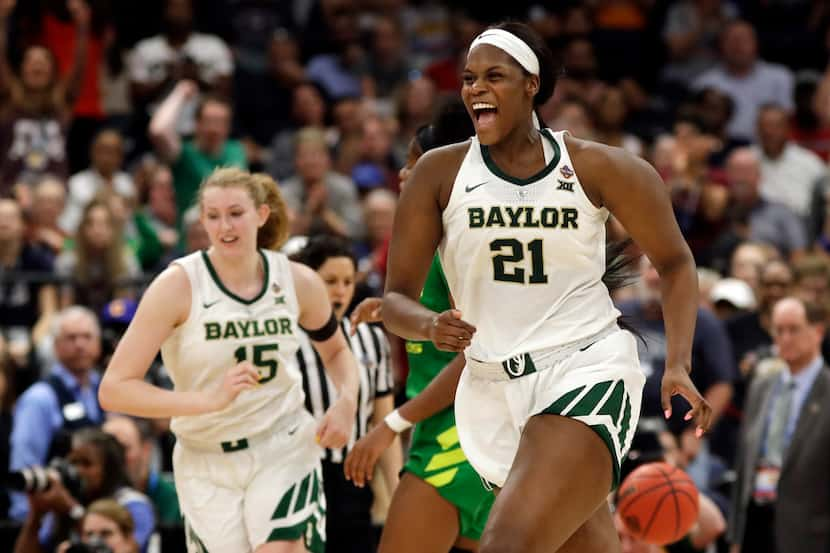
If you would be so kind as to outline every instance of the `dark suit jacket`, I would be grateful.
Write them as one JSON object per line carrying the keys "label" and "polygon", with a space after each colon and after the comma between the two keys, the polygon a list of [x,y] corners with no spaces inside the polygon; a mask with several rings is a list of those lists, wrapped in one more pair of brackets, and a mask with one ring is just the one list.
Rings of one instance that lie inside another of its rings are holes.
{"label": "dark suit jacket", "polygon": [[[830,553],[830,370],[826,364],[817,377],[804,403],[788,449],[786,453],[778,486],[778,499],[776,504],[775,527],[777,545],[779,553]],[[752,532],[752,528],[746,528],[746,513],[753,491],[756,467],[759,461],[765,423],[771,406],[770,401],[780,374],[757,378],[752,384],[747,398],[744,420],[740,435],[736,460],[737,479],[732,500],[728,536],[732,543],[741,542],[745,532]]]}

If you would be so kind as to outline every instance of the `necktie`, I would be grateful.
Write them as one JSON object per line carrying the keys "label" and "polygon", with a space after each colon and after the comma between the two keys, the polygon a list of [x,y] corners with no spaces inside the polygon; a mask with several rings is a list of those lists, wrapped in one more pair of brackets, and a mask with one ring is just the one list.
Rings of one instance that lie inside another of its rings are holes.
{"label": "necktie", "polygon": [[787,380],[777,395],[772,409],[769,426],[764,457],[767,462],[773,466],[778,467],[782,467],[785,450],[787,423],[788,423],[795,389],[795,382],[792,380]]}

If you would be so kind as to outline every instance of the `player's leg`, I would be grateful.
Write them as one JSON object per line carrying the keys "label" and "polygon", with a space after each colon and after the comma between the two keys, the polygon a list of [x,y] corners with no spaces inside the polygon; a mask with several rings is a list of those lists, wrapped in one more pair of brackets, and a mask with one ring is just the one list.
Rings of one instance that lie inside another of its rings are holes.
{"label": "player's leg", "polygon": [[[611,517],[601,511],[612,484],[613,462],[608,447],[596,432],[581,422],[556,415],[538,415],[530,418],[524,429],[512,468],[495,502],[481,540],[480,553],[550,553],[556,551],[578,551],[582,553],[613,553],[620,550]],[[573,537],[578,546],[561,549]]]}
{"label": "player's leg", "polygon": [[440,495],[436,488],[410,473],[405,471],[394,493],[377,553],[444,553],[450,550],[459,538],[458,512],[455,507]]}

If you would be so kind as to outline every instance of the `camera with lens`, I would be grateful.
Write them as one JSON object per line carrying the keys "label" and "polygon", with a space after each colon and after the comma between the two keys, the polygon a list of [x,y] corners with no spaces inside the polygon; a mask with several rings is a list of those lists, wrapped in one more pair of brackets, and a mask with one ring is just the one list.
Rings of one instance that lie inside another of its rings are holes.
{"label": "camera with lens", "polygon": [[47,466],[33,466],[10,472],[5,477],[4,484],[8,489],[27,493],[35,493],[47,491],[51,486],[54,479],[60,482],[73,497],[80,498],[82,490],[82,482],[76,468],[64,458],[56,458]]}
{"label": "camera with lens", "polygon": [[67,549],[66,553],[113,553],[111,548],[108,547],[104,542],[99,539],[95,539],[84,543],[74,543]]}

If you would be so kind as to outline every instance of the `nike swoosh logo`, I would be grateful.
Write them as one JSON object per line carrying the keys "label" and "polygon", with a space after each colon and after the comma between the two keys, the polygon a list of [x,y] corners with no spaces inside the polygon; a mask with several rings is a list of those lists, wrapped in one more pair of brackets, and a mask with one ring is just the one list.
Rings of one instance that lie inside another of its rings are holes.
{"label": "nike swoosh logo", "polygon": [[210,303],[207,303],[203,302],[203,308],[207,309],[218,303],[220,300],[218,299]]}
{"label": "nike swoosh logo", "polygon": [[579,349],[580,352],[586,351],[588,349],[592,346],[598,342],[596,341],[595,341],[591,343],[582,348]]}
{"label": "nike swoosh logo", "polygon": [[469,193],[470,192],[486,184],[487,184],[488,181],[484,181],[476,185],[470,186],[469,185],[465,186],[465,192]]}

